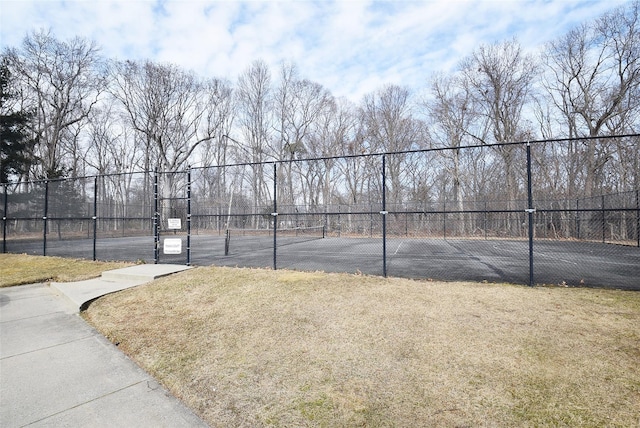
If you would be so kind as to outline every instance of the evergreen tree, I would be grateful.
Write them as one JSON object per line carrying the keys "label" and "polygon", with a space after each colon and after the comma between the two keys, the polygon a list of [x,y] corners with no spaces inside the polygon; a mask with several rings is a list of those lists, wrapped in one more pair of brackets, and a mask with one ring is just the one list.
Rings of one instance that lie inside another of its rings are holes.
{"label": "evergreen tree", "polygon": [[26,173],[32,160],[31,154],[35,141],[29,138],[29,133],[27,127],[32,115],[24,111],[14,111],[8,103],[16,96],[11,92],[10,85],[11,73],[5,61],[0,64],[0,183],[8,182],[12,175],[21,175]]}

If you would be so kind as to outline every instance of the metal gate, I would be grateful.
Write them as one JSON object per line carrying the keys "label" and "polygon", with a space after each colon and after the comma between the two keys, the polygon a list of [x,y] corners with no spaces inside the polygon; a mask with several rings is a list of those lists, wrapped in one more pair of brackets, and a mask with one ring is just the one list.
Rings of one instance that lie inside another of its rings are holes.
{"label": "metal gate", "polygon": [[191,169],[184,172],[156,172],[154,178],[154,204],[155,208],[153,221],[154,235],[154,263],[186,264],[188,267],[191,263]]}

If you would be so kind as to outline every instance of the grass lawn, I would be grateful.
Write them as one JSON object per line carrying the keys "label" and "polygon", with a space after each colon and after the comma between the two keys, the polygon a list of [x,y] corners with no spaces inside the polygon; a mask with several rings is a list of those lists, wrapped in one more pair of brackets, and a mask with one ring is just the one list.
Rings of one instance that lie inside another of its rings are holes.
{"label": "grass lawn", "polygon": [[98,277],[104,271],[128,266],[132,263],[114,262],[97,262],[85,260],[54,257],[33,256],[22,254],[0,254],[0,288],[10,286],[53,281],[63,282],[78,281]]}
{"label": "grass lawn", "polygon": [[458,426],[594,426],[636,426],[640,425],[640,293],[597,289],[539,288],[494,284],[427,282],[353,275],[210,267],[194,269],[96,300],[83,315],[86,319],[214,427],[305,426],[331,427],[350,426]]}

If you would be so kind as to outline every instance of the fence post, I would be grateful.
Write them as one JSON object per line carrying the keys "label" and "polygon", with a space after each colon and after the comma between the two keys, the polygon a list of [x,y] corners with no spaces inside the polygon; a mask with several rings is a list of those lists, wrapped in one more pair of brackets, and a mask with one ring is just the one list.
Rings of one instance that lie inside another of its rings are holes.
{"label": "fence post", "polygon": [[374,230],[373,222],[374,224],[373,215],[373,203],[370,202],[369,213],[369,218],[370,216],[369,223],[369,238],[373,238],[373,228]]}
{"label": "fence post", "polygon": [[[637,245],[640,249],[640,190],[636,190],[636,229]],[[6,192],[5,190],[5,194],[6,196]],[[6,209],[5,212],[6,214]]]}
{"label": "fence post", "polygon": [[446,212],[446,197],[447,196],[443,195],[443,239],[445,240],[447,239],[446,230],[446,221],[447,217]]}
{"label": "fence post", "polygon": [[382,155],[382,210],[380,213],[382,217],[382,230],[383,252],[383,275],[386,279],[387,275],[387,269],[386,230],[386,217],[387,213],[386,206],[386,155]]}
{"label": "fence post", "polygon": [[326,229],[329,225],[329,220],[327,210],[328,212],[328,207],[327,202],[325,202],[324,211],[324,224]]}
{"label": "fence post", "polygon": [[603,194],[601,197],[602,223],[602,243],[606,243],[606,222],[605,217],[606,213],[605,208],[605,197]]}
{"label": "fence post", "polygon": [[536,210],[533,207],[532,186],[531,167],[531,149],[530,142],[527,142],[526,146],[527,160],[527,180],[528,202],[528,207],[527,211],[528,215],[529,253],[529,286],[534,286],[534,270],[533,247],[534,230],[533,215]]}
{"label": "fence post", "polygon": [[44,208],[43,211],[43,256],[46,256],[47,240],[47,226],[48,208],[48,204],[49,182],[45,180]]}
{"label": "fence post", "polygon": [[186,217],[187,229],[187,261],[186,263],[189,267],[191,263],[191,183],[191,168],[189,165],[187,173],[187,213]]}
{"label": "fence post", "polygon": [[97,211],[98,189],[98,178],[97,175],[94,179],[94,194],[93,215],[92,219],[93,221],[93,261],[97,261]]}
{"label": "fence post", "polygon": [[487,206],[487,202],[485,198],[484,204],[483,219],[484,239],[487,240],[488,238],[488,233],[487,229],[488,225],[488,220],[487,215],[488,215],[487,211],[488,207]]}
{"label": "fence post", "polygon": [[277,207],[277,165],[274,161],[273,168],[273,210],[272,214],[273,220],[273,269],[277,271],[277,218],[278,214]]}
{"label": "fence post", "polygon": [[6,244],[7,224],[8,212],[7,214],[8,206],[8,188],[7,184],[2,185],[4,189],[3,212],[3,251],[1,252],[6,253],[7,251]]}
{"label": "fence post", "polygon": [[408,215],[409,217],[408,209],[408,205],[406,205],[405,208],[405,236],[408,237]]}
{"label": "fence post", "polygon": [[158,218],[159,214],[158,209],[158,168],[156,167],[154,174],[154,183],[153,187],[154,191],[154,206],[153,223],[154,245],[154,264],[158,264],[159,260],[159,233]]}
{"label": "fence post", "polygon": [[579,198],[577,198],[576,201],[576,237],[579,241],[580,237],[580,215]]}

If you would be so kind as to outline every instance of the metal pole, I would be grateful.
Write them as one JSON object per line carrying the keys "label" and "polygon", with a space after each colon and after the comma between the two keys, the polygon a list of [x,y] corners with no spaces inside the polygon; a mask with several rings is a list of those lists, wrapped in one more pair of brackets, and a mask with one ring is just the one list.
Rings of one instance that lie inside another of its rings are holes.
{"label": "metal pole", "polygon": [[[640,247],[640,190],[636,190],[636,228],[637,246]],[[6,209],[5,212],[6,214]]]}
{"label": "metal pole", "polygon": [[187,266],[190,266],[191,262],[191,169],[189,166],[187,174],[187,216],[186,220],[187,224]]}
{"label": "metal pole", "polygon": [[386,216],[388,212],[386,210],[386,155],[382,155],[382,210],[380,213],[382,217],[382,230],[383,252],[383,276],[387,278],[387,252],[386,245],[387,247],[386,236]]}
{"label": "metal pole", "polygon": [[409,214],[407,213],[408,209],[408,206],[405,206],[405,236],[408,237],[408,220]]}
{"label": "metal pole", "polygon": [[577,198],[576,201],[576,233],[577,235],[576,237],[579,241],[580,237],[580,221],[579,200],[581,199]]}
{"label": "metal pole", "polygon": [[606,213],[605,208],[605,196],[603,195],[601,196],[602,222],[602,243],[606,243],[606,222],[605,217]]}
{"label": "metal pole", "polygon": [[6,242],[7,227],[8,207],[8,187],[5,183],[3,187],[4,189],[3,214],[3,253],[7,253]]}
{"label": "metal pole", "polygon": [[158,210],[158,170],[156,167],[154,174],[154,209],[153,222],[154,244],[154,264],[158,264],[159,260],[159,238],[158,215],[159,215]]}
{"label": "metal pole", "polygon": [[528,141],[526,146],[527,156],[527,176],[528,198],[528,210],[527,208],[528,217],[529,250],[529,286],[534,286],[534,269],[533,244],[534,232],[533,215],[535,211],[533,207],[532,187],[531,166],[531,147]]}
{"label": "metal pole", "polygon": [[273,269],[277,271],[277,218],[278,214],[277,207],[277,166],[275,162],[273,165],[273,210],[272,214],[273,220]]}
{"label": "metal pole", "polygon": [[[324,210],[324,223],[325,229],[329,224],[328,213],[327,215],[328,207],[328,203],[329,202],[325,201]],[[323,233],[324,235],[324,231],[323,229]],[[323,237],[324,239],[324,236]]]}
{"label": "metal pole", "polygon": [[45,180],[44,208],[43,213],[43,256],[46,256],[47,240],[47,226],[48,208],[48,204],[49,182]]}
{"label": "metal pole", "polygon": [[446,217],[447,219],[446,212],[446,196],[443,195],[443,238],[444,239],[446,240],[447,236],[446,235]]}
{"label": "metal pole", "polygon": [[487,228],[488,224],[487,213],[487,202],[485,199],[484,203],[483,222],[484,235],[484,239],[487,240],[488,235]]}
{"label": "metal pole", "polygon": [[98,184],[98,179],[97,175],[94,179],[94,197],[93,218],[92,216],[93,222],[93,260],[96,261],[97,259],[97,216]]}

